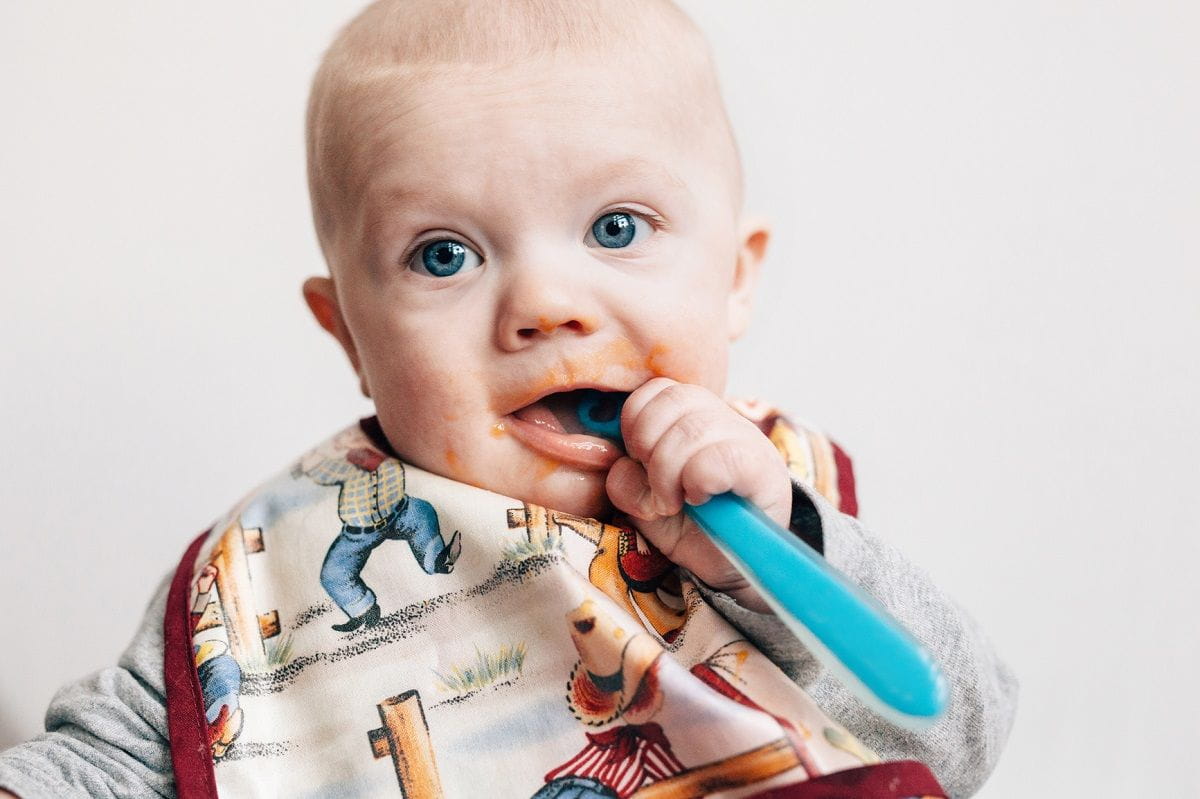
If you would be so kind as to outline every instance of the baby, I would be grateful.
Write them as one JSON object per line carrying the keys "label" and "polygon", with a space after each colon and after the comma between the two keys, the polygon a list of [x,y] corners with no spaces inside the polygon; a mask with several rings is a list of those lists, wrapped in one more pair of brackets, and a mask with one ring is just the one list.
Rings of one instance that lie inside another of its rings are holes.
{"label": "baby", "polygon": [[[744,330],[770,231],[742,212],[742,170],[707,45],[685,15],[666,0],[382,0],[365,9],[334,41],[315,77],[307,119],[309,180],[315,224],[330,275],[306,280],[303,295],[317,322],[339,342],[378,415],[322,445],[225,516],[192,546],[169,592],[164,584],[120,666],[60,691],[47,716],[48,734],[0,758],[0,785],[24,797],[169,794],[276,795],[301,765],[280,766],[307,741],[324,742],[303,756],[320,774],[337,772],[342,795],[375,794],[380,782],[333,750],[395,760],[392,795],[457,796],[471,783],[503,795],[624,797],[652,785],[678,796],[715,792],[714,773],[744,794],[885,760],[923,760],[953,797],[973,794],[995,764],[1013,717],[1016,683],[969,620],[915,568],[853,520],[848,463],[828,441],[762,410],[723,400],[730,342]],[[874,594],[934,652],[953,686],[948,715],[919,734],[891,725],[861,706],[787,631],[752,587],[681,511],[725,491],[737,492],[823,551],[833,564]],[[474,671],[455,668],[458,694],[438,704],[423,683],[431,671],[449,686],[442,623],[463,639],[506,630],[523,641],[480,656]],[[587,433],[574,416],[584,388],[629,394],[620,415],[623,446]],[[388,668],[402,694],[372,696],[362,722],[333,720],[345,697],[321,705],[323,693]],[[547,749],[534,784],[498,782],[488,757],[514,765]],[[498,518],[533,554],[492,551]],[[206,762],[188,758],[189,727],[206,731],[197,745]],[[238,608],[266,596],[280,607],[266,613]],[[481,769],[471,780],[453,776],[466,762]],[[539,680],[552,687],[544,703],[532,687]],[[267,734],[268,716],[287,736]]]}

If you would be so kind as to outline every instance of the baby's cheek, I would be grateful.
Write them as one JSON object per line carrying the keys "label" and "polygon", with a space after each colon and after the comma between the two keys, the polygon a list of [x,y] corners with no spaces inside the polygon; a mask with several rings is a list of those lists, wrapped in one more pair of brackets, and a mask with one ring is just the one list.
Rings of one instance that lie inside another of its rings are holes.
{"label": "baby's cheek", "polygon": [[[416,364],[405,364],[402,359],[388,365],[382,379],[373,379],[373,398],[381,418],[385,418],[403,432],[410,447],[418,442],[425,446],[450,437],[450,427],[461,417],[460,400],[462,396],[460,379],[449,373],[421,368]],[[398,448],[400,442],[392,442]]]}
{"label": "baby's cheek", "polygon": [[687,325],[682,327],[670,341],[662,341],[653,348],[652,355],[648,360],[651,367],[648,371],[655,376],[664,376],[680,382],[703,386],[719,395],[724,391],[728,361],[728,349],[723,339],[713,337],[705,331],[695,329],[695,325]]}
{"label": "baby's cheek", "polygon": [[723,385],[728,352],[727,304],[708,288],[698,291],[686,291],[673,298],[666,296],[658,305],[653,349],[655,356],[654,361],[662,375],[686,382],[713,387],[714,382]]}

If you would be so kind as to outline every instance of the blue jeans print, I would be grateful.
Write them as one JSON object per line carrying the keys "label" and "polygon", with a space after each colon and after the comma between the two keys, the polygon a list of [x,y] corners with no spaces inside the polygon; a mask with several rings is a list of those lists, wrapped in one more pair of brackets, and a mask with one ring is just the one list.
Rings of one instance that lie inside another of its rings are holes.
{"label": "blue jeans print", "polygon": [[197,668],[198,676],[205,704],[205,714],[207,722],[211,724],[217,719],[223,706],[228,706],[231,713],[238,708],[242,674],[240,667],[233,657],[227,654],[223,654],[202,662]]}
{"label": "blue jeans print", "polygon": [[433,575],[439,554],[445,549],[435,508],[427,501],[407,495],[387,520],[379,526],[367,528],[344,525],[341,532],[329,548],[321,568],[320,581],[322,586],[338,606],[352,619],[365,614],[376,602],[376,596],[360,577],[361,573],[373,550],[385,540],[406,540],[417,562],[426,573]]}

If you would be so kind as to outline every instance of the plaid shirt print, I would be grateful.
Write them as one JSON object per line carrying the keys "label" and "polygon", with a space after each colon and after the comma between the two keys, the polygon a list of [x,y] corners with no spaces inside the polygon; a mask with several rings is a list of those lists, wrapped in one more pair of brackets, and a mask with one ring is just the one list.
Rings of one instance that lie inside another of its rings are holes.
{"label": "plaid shirt print", "polygon": [[405,496],[404,472],[400,463],[394,459],[383,460],[375,471],[369,471],[343,460],[336,460],[325,458],[305,472],[313,481],[321,485],[341,485],[338,506],[339,517],[344,524],[356,527],[370,528],[378,526],[388,519]]}

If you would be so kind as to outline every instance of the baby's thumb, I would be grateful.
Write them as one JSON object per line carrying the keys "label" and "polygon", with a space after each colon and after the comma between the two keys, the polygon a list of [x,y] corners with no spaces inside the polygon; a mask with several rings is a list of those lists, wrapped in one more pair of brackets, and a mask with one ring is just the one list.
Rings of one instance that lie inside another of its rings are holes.
{"label": "baby's thumb", "polygon": [[681,515],[663,516],[657,513],[653,506],[651,489],[643,465],[629,458],[622,458],[610,470],[606,485],[612,505],[629,517],[643,538],[656,548],[666,557],[672,560],[681,535],[682,524],[686,523]]}
{"label": "baby's thumb", "polygon": [[646,472],[641,464],[629,457],[622,457],[611,466],[606,481],[606,490],[610,500],[617,509],[636,519],[645,521],[659,518],[651,503],[652,495]]}

